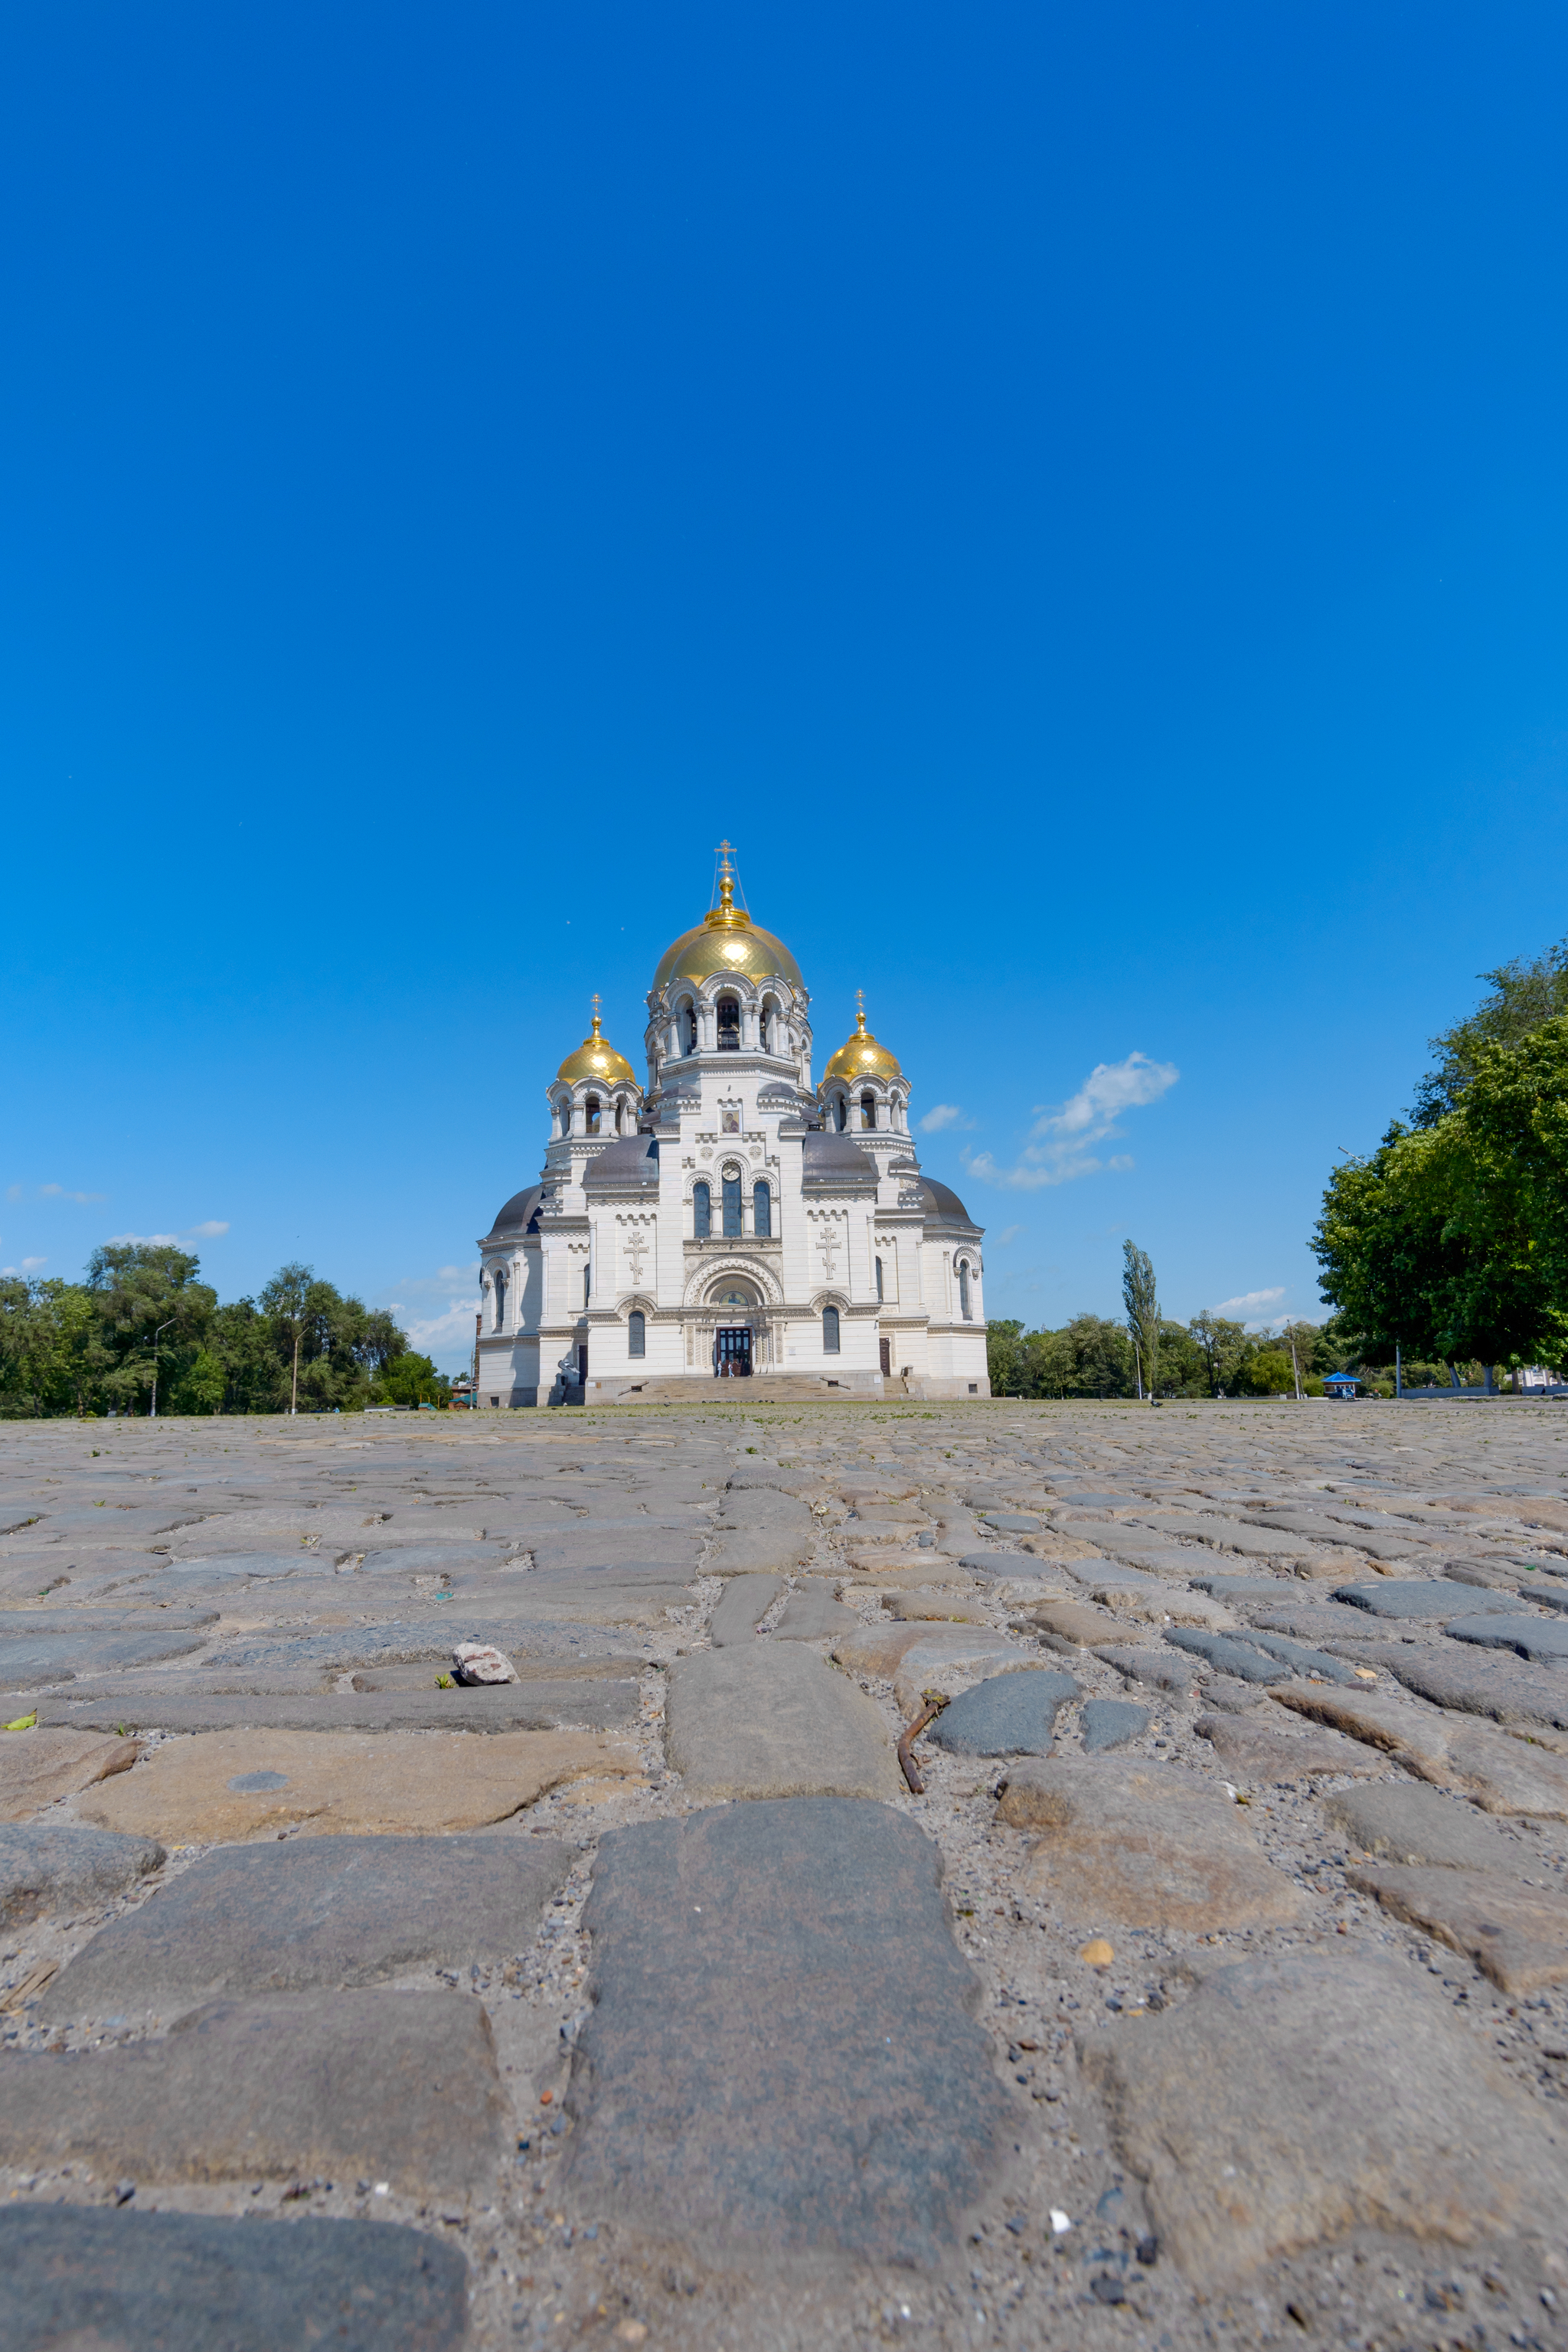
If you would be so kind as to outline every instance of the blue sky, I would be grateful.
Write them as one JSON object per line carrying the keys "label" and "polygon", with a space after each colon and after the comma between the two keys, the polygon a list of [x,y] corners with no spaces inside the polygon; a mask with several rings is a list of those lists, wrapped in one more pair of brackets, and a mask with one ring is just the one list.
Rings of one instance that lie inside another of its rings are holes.
{"label": "blue sky", "polygon": [[633,1050],[658,954],[708,903],[715,842],[735,840],[749,903],[802,962],[824,1057],[851,1028],[855,989],[915,1080],[924,1160],[986,1223],[989,1308],[1045,1323],[1117,1305],[1122,1236],[1151,1250],[1169,1312],[1243,1299],[1255,1316],[1317,1308],[1308,1234],[1334,1155],[1373,1145],[1486,967],[1563,935],[1568,593],[1562,10],[1468,6],[693,6],[118,5],[15,14],[5,34],[0,609],[5,887],[0,1263],[70,1276],[111,1234],[186,1234],[226,1297],[295,1255],[402,1317],[446,1364],[461,1361],[478,1236],[542,1157],[545,1084],[602,991],[609,1035]]}

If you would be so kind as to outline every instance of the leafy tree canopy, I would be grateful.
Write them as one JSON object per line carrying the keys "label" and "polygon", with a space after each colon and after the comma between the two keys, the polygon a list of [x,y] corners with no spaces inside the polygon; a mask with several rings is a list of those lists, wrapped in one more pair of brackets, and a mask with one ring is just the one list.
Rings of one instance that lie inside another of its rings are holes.
{"label": "leafy tree canopy", "polygon": [[300,1409],[353,1409],[378,1402],[444,1404],[450,1386],[427,1358],[414,1353],[388,1312],[370,1309],[300,1265],[281,1267],[258,1297],[220,1304],[193,1255],[169,1244],[108,1244],[93,1253],[82,1284],[0,1277],[0,1417],[36,1417],[102,1412],[149,1412],[155,1390],[159,1413],[285,1412],[296,1396]]}

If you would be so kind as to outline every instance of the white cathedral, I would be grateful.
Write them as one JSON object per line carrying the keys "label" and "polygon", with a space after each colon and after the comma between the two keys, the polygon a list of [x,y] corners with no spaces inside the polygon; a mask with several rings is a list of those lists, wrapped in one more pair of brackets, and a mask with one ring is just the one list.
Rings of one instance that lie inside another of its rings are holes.
{"label": "white cathedral", "polygon": [[921,1176],[909,1127],[910,1085],[896,1057],[867,1030],[865,1012],[814,1089],[808,992],[790,951],[739,907],[726,844],[715,908],[664,953],[647,1000],[647,1090],[603,1034],[596,997],[590,1035],[563,1063],[548,1092],[552,1128],[540,1181],[508,1200],[482,1241],[477,1403],[496,1408],[697,1395],[715,1379],[755,1378],[780,1394],[958,1398],[988,1396],[980,1229],[950,1188]]}

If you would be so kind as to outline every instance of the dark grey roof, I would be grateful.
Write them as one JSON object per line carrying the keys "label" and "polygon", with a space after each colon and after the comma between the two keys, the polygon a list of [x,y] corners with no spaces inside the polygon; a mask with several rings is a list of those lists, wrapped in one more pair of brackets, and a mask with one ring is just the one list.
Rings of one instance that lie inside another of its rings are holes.
{"label": "dark grey roof", "polygon": [[878,1181],[875,1162],[846,1134],[833,1130],[808,1132],[803,1139],[803,1182],[807,1186],[818,1185],[838,1188],[859,1183],[874,1188]]}
{"label": "dark grey roof", "polygon": [[543,1201],[543,1186],[534,1185],[516,1193],[498,1213],[492,1227],[492,1236],[538,1231],[538,1214]]}
{"label": "dark grey roof", "polygon": [[621,1188],[639,1185],[649,1190],[657,1189],[659,1180],[658,1142],[652,1135],[642,1133],[612,1140],[589,1164],[584,1179],[585,1192],[608,1187]]}
{"label": "dark grey roof", "polygon": [[983,1230],[975,1224],[960,1199],[949,1187],[930,1178],[921,1178],[921,1182],[929,1222],[957,1224],[977,1233]]}

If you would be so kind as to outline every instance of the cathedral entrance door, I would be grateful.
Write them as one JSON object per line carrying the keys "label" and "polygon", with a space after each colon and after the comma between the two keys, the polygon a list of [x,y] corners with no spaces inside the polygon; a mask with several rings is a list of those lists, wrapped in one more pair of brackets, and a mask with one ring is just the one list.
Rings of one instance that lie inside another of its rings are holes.
{"label": "cathedral entrance door", "polygon": [[749,1327],[721,1328],[715,1334],[715,1368],[718,1378],[750,1377],[752,1370],[752,1333]]}
{"label": "cathedral entrance door", "polygon": [[879,1340],[880,1371],[884,1378],[890,1377],[891,1370],[890,1359],[890,1339],[884,1338]]}

